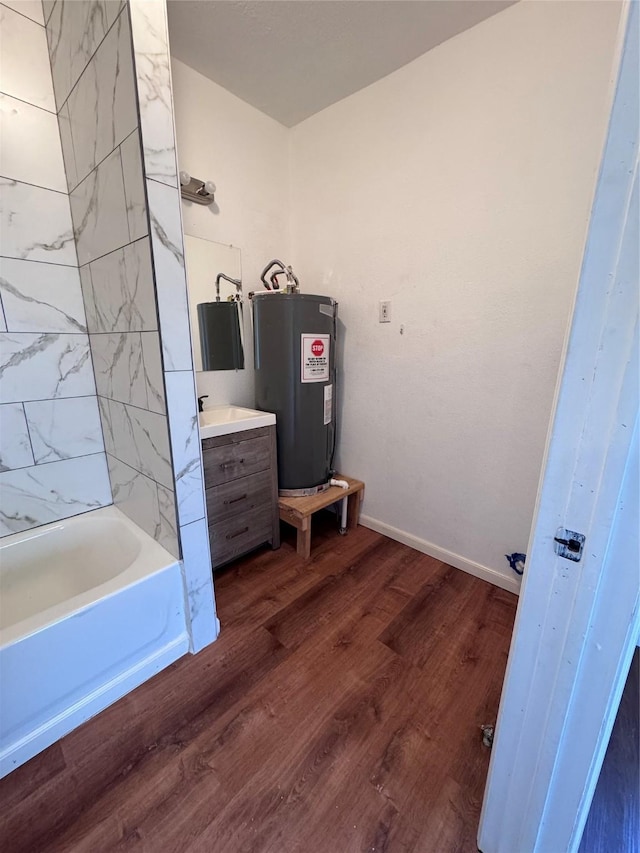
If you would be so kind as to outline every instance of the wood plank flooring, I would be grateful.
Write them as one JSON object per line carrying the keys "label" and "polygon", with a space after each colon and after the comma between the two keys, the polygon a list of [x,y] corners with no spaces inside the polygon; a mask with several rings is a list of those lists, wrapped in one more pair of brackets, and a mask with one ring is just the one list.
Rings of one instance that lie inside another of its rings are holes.
{"label": "wood plank flooring", "polygon": [[475,836],[490,752],[481,744],[480,725],[495,720],[516,606],[516,597],[361,527],[340,538],[329,516],[315,525],[312,557],[306,563],[295,554],[294,532],[287,529],[281,551],[261,550],[216,575],[216,592],[222,631],[219,641],[198,655],[185,657],[0,782],[0,845],[4,853],[63,851],[148,851],[152,853],[378,853],[476,853]]}

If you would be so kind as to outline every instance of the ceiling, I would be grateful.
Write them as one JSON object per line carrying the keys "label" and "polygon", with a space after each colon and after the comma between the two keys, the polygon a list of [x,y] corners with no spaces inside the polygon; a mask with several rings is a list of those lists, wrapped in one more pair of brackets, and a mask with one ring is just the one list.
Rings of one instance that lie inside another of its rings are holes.
{"label": "ceiling", "polygon": [[396,70],[437,45],[511,5],[516,0],[168,0],[170,41],[172,55],[258,109],[289,127]]}

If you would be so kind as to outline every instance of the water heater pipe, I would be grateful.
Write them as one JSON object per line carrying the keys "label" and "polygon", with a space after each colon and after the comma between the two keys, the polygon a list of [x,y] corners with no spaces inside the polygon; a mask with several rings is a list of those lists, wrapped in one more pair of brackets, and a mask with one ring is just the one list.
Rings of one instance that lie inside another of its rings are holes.
{"label": "water heater pipe", "polygon": [[347,481],[343,480],[335,479],[331,479],[330,482],[330,486],[336,486],[344,489],[348,489],[349,488],[349,484]]}

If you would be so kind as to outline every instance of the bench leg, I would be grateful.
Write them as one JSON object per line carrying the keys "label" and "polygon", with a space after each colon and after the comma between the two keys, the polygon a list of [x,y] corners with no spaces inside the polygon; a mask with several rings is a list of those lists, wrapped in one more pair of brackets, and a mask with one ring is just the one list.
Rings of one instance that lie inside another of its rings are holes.
{"label": "bench leg", "polygon": [[356,492],[348,497],[348,529],[354,529],[358,526],[360,510],[360,506],[362,501],[362,492]]}
{"label": "bench leg", "polygon": [[304,518],[301,527],[297,529],[297,554],[305,559],[310,558],[311,544],[311,529],[310,518]]}

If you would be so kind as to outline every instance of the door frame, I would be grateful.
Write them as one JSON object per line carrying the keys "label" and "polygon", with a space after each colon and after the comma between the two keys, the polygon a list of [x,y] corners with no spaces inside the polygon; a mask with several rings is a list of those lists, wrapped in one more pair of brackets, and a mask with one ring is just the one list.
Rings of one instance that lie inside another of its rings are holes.
{"label": "door frame", "polygon": [[[573,853],[578,847],[640,629],[640,582],[637,523],[626,521],[638,502],[638,70],[638,1],[624,5],[613,83],[617,83],[592,211],[580,279],[554,407],[524,577],[501,700],[478,837],[482,853]],[[554,535],[562,527],[587,535],[581,562],[572,562],[554,553]]]}

